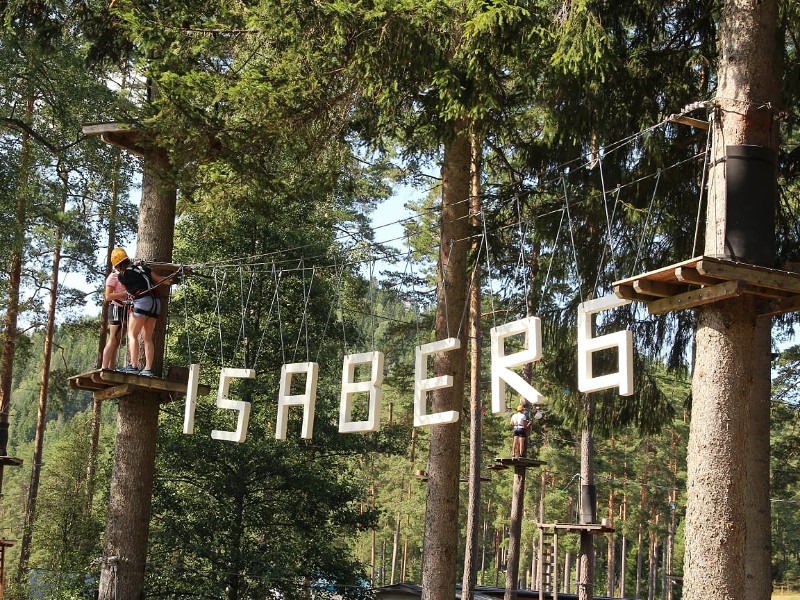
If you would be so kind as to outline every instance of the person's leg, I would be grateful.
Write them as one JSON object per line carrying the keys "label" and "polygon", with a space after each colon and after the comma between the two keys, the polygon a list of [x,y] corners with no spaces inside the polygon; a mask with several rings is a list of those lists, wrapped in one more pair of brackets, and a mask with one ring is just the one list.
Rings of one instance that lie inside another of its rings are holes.
{"label": "person's leg", "polygon": [[115,324],[109,324],[107,334],[107,340],[103,351],[101,368],[106,369],[114,369],[116,365],[116,354],[119,347],[122,333],[122,326]]}
{"label": "person's leg", "polygon": [[154,357],[154,351],[153,334],[157,319],[148,317],[142,319],[144,322],[142,327],[143,341],[145,357],[145,370],[152,370],[152,366]]}
{"label": "person's leg", "polygon": [[150,320],[148,318],[141,316],[131,315],[128,324],[128,341],[130,357],[130,364],[135,367],[138,367],[140,345],[139,344],[139,336],[146,321]]}

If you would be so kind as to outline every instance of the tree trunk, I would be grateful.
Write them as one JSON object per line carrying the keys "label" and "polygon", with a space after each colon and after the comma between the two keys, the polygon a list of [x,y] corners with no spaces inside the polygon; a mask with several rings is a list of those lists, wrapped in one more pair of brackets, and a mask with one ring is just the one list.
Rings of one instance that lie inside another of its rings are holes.
{"label": "tree trunk", "polygon": [[[27,210],[30,191],[30,181],[33,158],[29,133],[23,133],[21,140],[20,178],[17,196],[12,249],[10,267],[5,321],[0,379],[0,456],[7,456],[10,405],[13,377],[13,367],[16,344],[22,266],[24,259],[25,235],[27,224]],[[33,118],[34,98],[30,96],[26,99],[25,122],[29,123]],[[3,464],[0,462],[0,495],[2,494],[3,474]]]}
{"label": "tree trunk", "polygon": [[390,585],[394,585],[396,582],[396,572],[401,525],[401,514],[397,512],[396,519],[396,524],[393,539],[391,564],[390,579]]}
{"label": "tree trunk", "polygon": [[[684,597],[690,600],[706,596],[711,589],[720,600],[770,597],[769,415],[769,365],[770,341],[768,324],[757,323],[758,305],[751,297],[711,304],[699,309],[695,337],[697,350],[692,383],[692,412],[687,467],[687,498]],[[730,256],[726,246],[728,194],[726,175],[727,146],[754,145],[773,150],[777,148],[779,127],[774,118],[779,106],[782,68],[777,34],[778,0],[755,2],[729,0],[724,4],[719,30],[718,98],[715,118],[706,229],[705,255]],[[746,222],[739,232],[745,241],[756,242]],[[769,264],[775,259],[765,254],[758,260]],[[751,205],[763,199],[757,195],[750,199]]]}
{"label": "tree trunk", "polygon": [[514,474],[509,535],[508,558],[506,576],[504,600],[516,600],[517,596],[521,538],[524,498],[524,487],[526,475],[525,466],[514,467]]}
{"label": "tree trunk", "polygon": [[[119,401],[115,454],[110,487],[109,510],[104,551],[104,562],[101,574],[99,600],[139,600],[143,592],[143,587],[155,460],[159,405],[159,395],[149,392],[137,391],[130,395],[121,397]],[[176,194],[175,187],[166,177],[169,170],[169,162],[165,151],[151,150],[145,158],[136,256],[148,261],[171,262],[173,244]],[[165,331],[168,308],[168,297],[163,293],[161,311],[153,337],[155,349],[153,368],[157,374],[162,371]]]}
{"label": "tree trunk", "polygon": [[658,542],[655,531],[650,531],[649,535],[648,554],[648,563],[649,567],[648,574],[648,600],[655,600],[655,592],[657,587],[658,579],[657,575],[658,571]]}
{"label": "tree trunk", "polygon": [[[92,410],[91,432],[87,460],[86,480],[84,506],[84,514],[85,518],[89,517],[94,498],[94,493],[97,453],[99,443],[100,421],[102,413],[102,403],[94,399]],[[111,274],[112,267],[110,258],[112,251],[116,244],[116,224],[117,216],[119,179],[121,172],[121,150],[118,150],[115,154],[109,212],[107,245],[107,249],[103,281]],[[98,339],[98,350],[96,366],[99,368],[102,364],[103,351],[107,340],[108,328],[108,317],[109,303],[102,301],[100,332]],[[123,88],[126,80],[123,73]]]}
{"label": "tree trunk", "polygon": [[[606,583],[607,595],[610,597],[614,595],[614,573],[616,565],[615,562],[615,537],[613,532],[607,535],[607,560]],[[610,527],[614,528],[615,498],[615,491],[612,480],[608,495],[608,522]],[[611,443],[612,457],[615,450],[615,439],[612,434]],[[611,472],[616,473],[616,464],[613,458],[611,460]]]}
{"label": "tree trunk", "polygon": [[[60,224],[56,226],[54,234],[53,259],[47,317],[40,378],[40,385],[30,486],[28,491],[22,540],[20,546],[20,558],[16,583],[21,584],[26,580],[31,550],[31,546],[42,462],[43,442],[45,436],[50,369],[55,328],[56,306],[57,302],[62,242],[62,228]],[[64,215],[69,189],[68,177],[59,164],[59,175],[62,180],[63,189],[59,214]]]}
{"label": "tree trunk", "polygon": [[[464,565],[462,581],[462,600],[472,600],[474,590],[477,580],[477,545],[479,532],[481,477],[480,466],[482,461],[481,444],[482,437],[481,366],[481,262],[480,251],[482,246],[475,237],[471,245],[472,265],[473,271],[469,294],[470,408],[469,484]],[[481,198],[480,193],[480,143],[476,134],[473,130],[470,137],[471,147],[471,166],[470,173],[471,185],[470,220],[473,231],[480,231]]]}
{"label": "tree trunk", "polygon": [[[457,337],[461,339],[461,349],[438,354],[434,360],[435,376],[451,375],[453,379],[452,387],[435,390],[432,394],[432,412],[455,410],[461,412],[464,404],[465,348],[466,327],[462,327],[465,311],[465,278],[468,243],[468,209],[470,161],[470,142],[466,126],[463,122],[454,127],[454,137],[445,142],[442,172],[442,203],[440,253],[438,265],[438,302],[435,320],[436,340]],[[458,513],[461,424],[455,423],[432,426],[429,449],[427,501],[424,538],[422,578],[422,600],[452,600],[455,594],[456,568],[459,530]]]}
{"label": "tree trunk", "polygon": [[[580,524],[596,523],[596,495],[594,483],[593,454],[593,439],[591,428],[594,417],[594,402],[590,394],[584,395],[586,421],[582,430],[581,443],[581,474]],[[587,531],[581,531],[580,536],[580,555],[578,559],[579,576],[578,587],[578,600],[589,600],[593,599],[594,560],[593,535]]]}

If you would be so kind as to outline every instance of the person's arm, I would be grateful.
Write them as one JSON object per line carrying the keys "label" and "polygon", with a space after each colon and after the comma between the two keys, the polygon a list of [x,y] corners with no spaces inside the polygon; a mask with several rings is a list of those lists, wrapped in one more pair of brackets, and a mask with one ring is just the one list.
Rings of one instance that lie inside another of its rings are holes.
{"label": "person's arm", "polygon": [[105,286],[105,301],[108,302],[124,300],[127,294],[127,291],[118,292],[114,292],[114,286]]}

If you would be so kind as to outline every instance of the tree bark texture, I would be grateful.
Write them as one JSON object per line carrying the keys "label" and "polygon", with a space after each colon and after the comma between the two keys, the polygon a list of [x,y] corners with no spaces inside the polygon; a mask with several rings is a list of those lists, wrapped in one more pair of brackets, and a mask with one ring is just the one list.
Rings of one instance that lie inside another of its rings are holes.
{"label": "tree bark texture", "polygon": [[[154,476],[159,403],[157,394],[139,391],[119,399],[115,453],[110,488],[110,495],[103,568],[101,574],[99,600],[138,600],[143,592],[144,568],[146,563],[152,488]],[[137,244],[137,258],[155,262],[170,262],[173,247],[176,189],[166,176],[169,172],[169,161],[165,152],[153,148],[145,158]],[[162,371],[165,331],[168,306],[167,289],[161,293],[162,308],[153,337],[155,349],[154,369],[157,374]]]}
{"label": "tree bark texture", "polygon": [[[512,502],[509,535],[509,539],[504,600],[517,600],[518,578],[520,558],[521,536],[524,501],[524,490],[526,474],[526,467],[515,467],[512,494]],[[554,585],[556,585],[555,579],[556,575],[554,572]]]}
{"label": "tree bark texture", "polygon": [[[469,288],[470,413],[469,468],[469,482],[465,550],[464,564],[462,580],[462,600],[472,600],[474,589],[477,583],[477,551],[479,532],[481,482],[480,466],[482,461],[481,443],[482,439],[481,366],[481,270],[480,243],[473,241],[471,245],[472,263],[472,276]],[[473,131],[470,138],[471,146],[471,169],[470,178],[471,184],[470,219],[473,232],[480,231],[481,198],[480,193],[480,143],[477,136]]]}
{"label": "tree bark texture", "polygon": [[[23,133],[21,140],[20,177],[16,201],[14,229],[9,276],[2,355],[2,362],[0,370],[0,456],[7,456],[10,403],[13,378],[13,367],[16,344],[22,266],[24,258],[24,250],[28,203],[30,191],[30,173],[33,161],[30,137],[29,133]],[[29,123],[33,116],[34,99],[31,95],[26,98],[25,121]],[[3,472],[3,465],[0,464],[0,494],[2,494]]]}
{"label": "tree bark texture", "polygon": [[[455,410],[461,413],[464,405],[465,349],[466,268],[468,245],[468,217],[470,182],[470,140],[464,122],[454,125],[454,136],[445,142],[442,172],[442,201],[440,255],[438,265],[438,304],[435,319],[436,340],[459,336],[462,349],[438,354],[434,359],[435,376],[453,376],[453,386],[432,392],[432,412]],[[458,513],[461,423],[432,426],[430,440],[428,470],[428,483],[422,573],[422,600],[453,600],[455,593],[456,571],[459,532]]]}
{"label": "tree bark texture", "polygon": [[116,443],[109,499],[108,520],[104,550],[104,563],[99,586],[99,600],[139,600],[143,588],[153,480],[159,405],[149,392],[139,392],[119,398],[116,432]]}
{"label": "tree bark texture", "polygon": [[[48,310],[45,331],[45,336],[40,376],[40,383],[31,478],[26,505],[22,541],[20,547],[20,557],[17,578],[17,582],[21,584],[27,577],[35,519],[37,501],[42,464],[43,444],[46,430],[50,372],[55,326],[62,242],[62,227],[57,225],[55,231]],[[60,209],[63,214],[66,207],[68,188],[67,176],[63,171],[59,170],[64,186]]]}
{"label": "tree bark texture", "polygon": [[[593,451],[593,436],[590,428],[594,418],[594,402],[591,395],[586,394],[584,399],[586,418],[581,437],[581,470],[580,474],[581,484],[580,513],[580,524],[596,523],[596,500],[594,482]],[[581,531],[580,536],[580,554],[578,560],[579,569],[578,592],[578,600],[592,600],[594,593],[593,587],[594,577],[594,554],[593,535],[587,531]]]}
{"label": "tree bark texture", "polygon": [[[758,305],[752,298],[746,298],[712,304],[698,310],[695,364],[692,385],[692,412],[688,453],[686,539],[684,578],[684,598],[691,600],[707,597],[711,590],[720,600],[770,597],[769,419],[770,353],[769,323],[757,321]],[[727,227],[726,147],[733,145],[753,145],[775,150],[778,143],[778,125],[774,118],[779,109],[782,66],[778,49],[778,0],[729,0],[724,3],[719,30],[718,88],[713,124],[712,170],[708,195],[705,255],[725,255],[725,235]]]}

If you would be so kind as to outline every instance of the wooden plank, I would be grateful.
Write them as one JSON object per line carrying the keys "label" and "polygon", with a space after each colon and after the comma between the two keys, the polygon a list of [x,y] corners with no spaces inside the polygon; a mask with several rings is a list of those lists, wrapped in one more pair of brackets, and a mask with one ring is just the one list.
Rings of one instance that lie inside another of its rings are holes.
{"label": "wooden plank", "polygon": [[140,142],[143,136],[139,130],[135,129],[133,125],[125,123],[99,123],[85,125],[81,128],[84,135],[99,135],[102,140],[107,143],[118,146],[138,156],[144,156],[146,153],[146,149]]}
{"label": "wooden plank", "polygon": [[683,115],[673,114],[668,117],[668,121],[672,122],[687,125],[701,129],[705,130],[709,130],[709,122],[704,120],[699,119],[690,117]]}
{"label": "wooden plank", "polygon": [[104,385],[93,382],[91,378],[82,375],[69,378],[69,384],[71,388],[75,389],[86,390],[90,390],[101,389],[105,387]]}
{"label": "wooden plank", "polygon": [[653,297],[662,297],[660,298],[672,297],[687,291],[687,287],[675,285],[658,281],[654,281],[646,279],[639,279],[633,283],[633,287],[636,292]]}
{"label": "wooden plank", "polygon": [[737,279],[746,283],[775,289],[784,290],[800,294],[800,274],[789,273],[756,266],[747,266],[705,258],[697,263],[697,271],[702,274],[731,280]]}
{"label": "wooden plank", "polygon": [[682,266],[689,266],[693,267],[704,257],[696,257],[665,267],[652,271],[617,281],[613,283],[614,286],[628,284],[632,285],[635,280],[644,279],[649,279],[663,281],[673,281],[675,269]]}
{"label": "wooden plank", "polygon": [[495,463],[506,466],[515,466],[530,467],[546,465],[547,463],[543,461],[521,457],[522,458],[496,458]]}
{"label": "wooden plank", "polygon": [[683,266],[675,268],[675,275],[677,280],[685,283],[705,286],[708,285],[714,285],[720,283],[720,279],[702,275],[694,268],[687,266]]}
{"label": "wooden plank", "polygon": [[129,374],[112,371],[101,371],[96,374],[102,381],[111,384],[117,384],[132,383],[139,389],[145,389],[170,392],[181,392],[185,393],[187,385],[176,382],[169,381],[156,377],[149,377],[136,374]]}
{"label": "wooden plank", "polygon": [[648,302],[654,299],[651,296],[638,293],[634,289],[633,284],[614,284],[614,291],[615,295],[622,299],[628,300]]}
{"label": "wooden plank", "polygon": [[758,316],[773,316],[793,312],[800,311],[800,296],[795,296],[770,302],[765,312],[762,313]]}
{"label": "wooden plank", "polygon": [[588,532],[594,534],[600,534],[611,533],[615,531],[614,528],[606,525],[598,524],[582,524],[560,523],[539,523],[538,526],[541,529],[551,529],[555,531],[562,531],[572,533]]}
{"label": "wooden plank", "polygon": [[93,396],[95,400],[106,400],[120,397],[132,393],[136,388],[131,384],[123,384],[121,385],[113,386],[94,392]]}
{"label": "wooden plank", "polygon": [[742,291],[740,284],[736,279],[719,284],[691,291],[669,298],[665,298],[648,303],[647,306],[649,314],[661,314],[677,310],[682,310],[740,295]]}
{"label": "wooden plank", "polygon": [[744,284],[743,291],[746,293],[769,299],[781,299],[795,296],[791,291],[781,290],[748,284]]}

